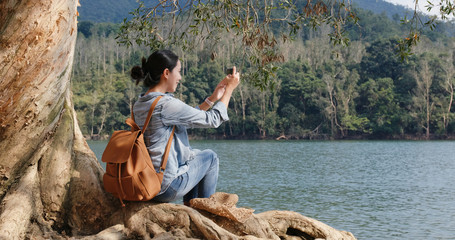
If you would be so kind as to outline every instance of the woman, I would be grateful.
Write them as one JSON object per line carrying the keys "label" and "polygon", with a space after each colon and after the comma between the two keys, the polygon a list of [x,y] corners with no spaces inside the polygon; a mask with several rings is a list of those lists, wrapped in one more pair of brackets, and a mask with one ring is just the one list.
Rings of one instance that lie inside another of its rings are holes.
{"label": "woman", "polygon": [[171,148],[161,187],[161,192],[153,199],[162,202],[170,202],[183,198],[184,204],[189,206],[189,201],[194,198],[206,198],[215,193],[218,176],[218,158],[215,152],[208,150],[201,151],[190,147],[187,132],[188,127],[196,127],[201,128],[216,127],[228,120],[227,107],[233,91],[239,84],[240,75],[234,70],[233,74],[226,76],[217,86],[212,95],[196,108],[192,107],[173,97],[170,93],[174,93],[181,78],[181,64],[177,56],[169,50],[160,50],[151,54],[147,60],[143,58],[141,67],[135,66],[131,71],[132,78],[138,82],[143,81],[148,90],[145,94],[141,95],[133,107],[134,114],[136,123],[142,128],[149,110],[154,99],[159,96],[163,96],[159,101],[152,115],[152,119],[144,134],[144,138],[153,164],[157,170],[161,163],[161,158],[164,152],[167,141],[174,125],[176,126],[174,141]]}

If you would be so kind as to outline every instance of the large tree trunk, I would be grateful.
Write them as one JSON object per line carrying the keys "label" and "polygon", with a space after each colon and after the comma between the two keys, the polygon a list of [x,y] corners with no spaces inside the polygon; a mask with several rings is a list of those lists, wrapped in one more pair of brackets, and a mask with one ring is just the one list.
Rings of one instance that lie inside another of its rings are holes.
{"label": "large tree trunk", "polygon": [[69,83],[76,37],[76,0],[53,0],[45,1],[23,0],[5,0],[0,3],[0,43],[0,88],[2,92],[0,96],[0,154],[0,198],[1,202],[0,217],[0,239],[18,239],[31,234],[86,234],[96,233],[106,227],[104,219],[115,208],[104,192],[100,184],[102,169],[83,138],[79,129],[72,103]]}
{"label": "large tree trunk", "polygon": [[78,126],[71,98],[70,77],[76,38],[76,0],[2,0],[0,4],[0,206],[0,239],[55,239],[71,236],[76,238],[93,239],[150,238],[156,236],[163,238],[194,238],[227,239],[247,238],[251,236],[279,239],[293,234],[313,238],[322,237],[329,239],[354,239],[352,234],[338,231],[314,220],[306,218],[296,213],[274,212],[254,216],[244,223],[237,222],[200,212],[182,205],[147,203],[130,203],[122,210],[118,201],[105,193],[102,187],[103,170],[85,141]]}

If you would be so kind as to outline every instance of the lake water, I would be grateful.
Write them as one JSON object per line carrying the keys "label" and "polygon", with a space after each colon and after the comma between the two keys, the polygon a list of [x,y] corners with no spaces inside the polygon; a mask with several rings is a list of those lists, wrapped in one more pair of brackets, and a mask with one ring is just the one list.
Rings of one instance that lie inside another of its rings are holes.
{"label": "lake water", "polygon": [[[191,141],[193,148],[214,150],[220,156],[220,173],[217,191],[239,194],[239,201],[237,206],[254,208],[256,213],[271,210],[291,210],[316,219],[338,229],[352,232],[359,240],[392,239],[455,239],[455,141]],[[107,142],[89,142],[99,160]]]}

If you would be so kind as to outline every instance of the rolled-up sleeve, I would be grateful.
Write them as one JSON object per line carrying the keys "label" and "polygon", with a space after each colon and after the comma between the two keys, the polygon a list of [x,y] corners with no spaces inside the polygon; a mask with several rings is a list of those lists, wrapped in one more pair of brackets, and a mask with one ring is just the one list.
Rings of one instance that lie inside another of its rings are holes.
{"label": "rolled-up sleeve", "polygon": [[163,124],[169,126],[174,125],[178,125],[187,127],[192,128],[215,128],[219,126],[224,122],[229,120],[227,112],[227,107],[223,102],[218,102],[214,105],[212,109],[208,111],[204,111],[190,106],[175,98],[171,98],[170,100],[165,102],[162,109],[161,113],[161,117]]}

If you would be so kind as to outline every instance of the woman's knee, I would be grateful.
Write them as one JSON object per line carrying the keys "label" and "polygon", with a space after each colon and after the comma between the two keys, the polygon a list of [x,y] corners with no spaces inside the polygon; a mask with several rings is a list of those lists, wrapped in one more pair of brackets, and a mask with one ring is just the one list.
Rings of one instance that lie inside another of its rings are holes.
{"label": "woman's knee", "polygon": [[211,165],[210,169],[215,167],[217,170],[219,167],[219,160],[218,155],[212,150],[208,149],[203,151],[207,154],[206,157],[209,161],[210,159],[210,165]]}

